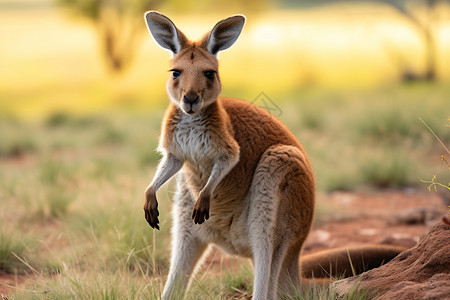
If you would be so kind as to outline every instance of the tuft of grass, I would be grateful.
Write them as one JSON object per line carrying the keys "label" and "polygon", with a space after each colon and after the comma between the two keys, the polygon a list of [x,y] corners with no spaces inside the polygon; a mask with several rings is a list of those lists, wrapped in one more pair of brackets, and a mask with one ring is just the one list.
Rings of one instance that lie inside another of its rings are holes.
{"label": "tuft of grass", "polygon": [[366,184],[370,184],[376,187],[382,188],[391,187],[402,187],[410,185],[411,181],[412,181],[411,174],[415,174],[414,165],[406,156],[401,153],[391,153],[383,151],[383,156],[368,156],[361,166],[360,170],[361,182]]}
{"label": "tuft of grass", "polygon": [[50,128],[54,128],[66,126],[72,123],[73,121],[73,117],[67,112],[61,111],[59,112],[55,112],[49,115],[45,121],[45,125]]}
{"label": "tuft of grass", "polygon": [[336,299],[335,293],[331,291],[329,291],[328,285],[311,284],[306,287],[304,287],[299,290],[295,290],[293,294],[288,296],[285,296],[284,299],[289,300],[332,300]]}
{"label": "tuft of grass", "polygon": [[186,299],[247,299],[251,298],[253,283],[253,272],[250,263],[244,263],[239,265],[236,269],[227,269],[220,272],[222,273],[212,275],[207,273],[200,277],[201,274],[197,274],[197,277],[193,279],[191,286],[186,295]]}
{"label": "tuft of grass", "polygon": [[[327,282],[328,281],[322,282],[321,281],[315,282],[313,278],[308,282],[304,282],[300,289],[295,289],[291,295],[287,295],[283,297],[283,299],[290,300],[333,300],[338,299],[337,292],[333,289],[331,285],[331,281]],[[359,284],[341,299],[346,300],[363,300],[368,299],[366,290],[359,289]],[[343,275],[337,278],[342,279]]]}
{"label": "tuft of grass", "polygon": [[72,170],[60,161],[52,160],[41,162],[40,173],[40,180],[43,187],[43,192],[38,201],[35,201],[36,205],[36,215],[42,219],[57,218],[61,217],[67,214],[70,205],[74,200],[75,198],[73,186],[75,185]]}
{"label": "tuft of grass", "polygon": [[23,124],[19,121],[14,119],[6,119],[4,120],[0,119],[0,158],[10,158],[19,157],[28,154],[35,154],[38,150],[38,144],[36,141],[36,137],[28,132],[29,128]]}
{"label": "tuft of grass", "polygon": [[28,253],[28,249],[26,245],[29,245],[33,242],[28,238],[24,238],[19,233],[14,231],[8,230],[3,226],[0,227],[0,271],[13,274],[23,272],[27,269],[26,265],[17,257],[25,257]]}
{"label": "tuft of grass", "polygon": [[158,278],[150,278],[147,274],[138,272],[129,272],[126,267],[122,264],[116,272],[92,269],[82,270],[64,264],[63,270],[51,277],[44,276],[37,274],[38,280],[8,296],[9,299],[90,299],[94,300],[99,299],[159,299],[161,294],[162,286],[162,281]]}
{"label": "tuft of grass", "polygon": [[106,121],[104,117],[99,115],[75,115],[67,111],[58,111],[51,113],[45,118],[43,122],[46,128],[51,129],[63,128],[70,129],[79,129],[99,127],[104,125]]}
{"label": "tuft of grass", "polygon": [[151,144],[145,146],[141,148],[141,150],[138,154],[138,161],[140,165],[148,166],[149,165],[153,164],[157,161],[161,159],[161,154],[160,154],[156,151],[156,147],[155,144]]}
{"label": "tuft of grass", "polygon": [[[68,229],[75,235],[76,239],[83,237],[90,248],[96,249],[97,255],[91,255],[87,258],[88,264],[93,264],[101,268],[108,269],[114,273],[117,269],[117,262],[124,262],[118,266],[125,265],[131,271],[145,269],[146,274],[155,275],[168,270],[169,254],[167,250],[169,246],[169,225],[161,226],[161,231],[155,231],[150,228],[144,218],[140,203],[128,203],[121,195],[115,199],[109,199],[106,210],[104,204],[90,204],[85,211],[81,215],[75,216],[67,220]],[[161,220],[163,223],[165,217],[168,217],[168,212],[165,212],[164,203],[161,203]]]}
{"label": "tuft of grass", "polygon": [[386,143],[401,143],[406,139],[411,139],[415,140],[421,137],[419,128],[413,125],[415,120],[414,116],[409,114],[405,111],[397,108],[390,109],[386,107],[383,107],[371,112],[370,115],[363,117],[355,127],[357,133],[361,139],[376,141],[382,141]]}
{"label": "tuft of grass", "polygon": [[122,131],[118,129],[111,126],[105,128],[101,134],[98,140],[99,145],[117,145],[125,142],[126,138],[126,134]]}
{"label": "tuft of grass", "polygon": [[22,139],[13,139],[9,141],[1,146],[0,147],[0,157],[19,157],[32,153],[36,151],[37,147],[33,139],[29,138],[26,138]]}

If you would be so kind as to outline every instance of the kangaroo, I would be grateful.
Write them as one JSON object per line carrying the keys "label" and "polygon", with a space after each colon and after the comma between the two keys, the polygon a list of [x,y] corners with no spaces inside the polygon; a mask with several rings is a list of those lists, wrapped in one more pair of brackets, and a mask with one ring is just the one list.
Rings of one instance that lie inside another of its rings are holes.
{"label": "kangaroo", "polygon": [[[209,244],[213,243],[228,253],[250,258],[254,266],[253,300],[275,299],[281,293],[289,293],[291,289],[300,287],[300,269],[299,258],[302,246],[311,228],[315,205],[315,177],[307,154],[294,135],[278,120],[262,108],[242,100],[218,97],[221,91],[217,54],[233,45],[243,29],[246,17],[236,14],[219,22],[200,41],[190,41],[174,24],[169,18],[155,11],[145,13],[146,26],[158,44],[172,53],[171,70],[166,87],[170,102],[164,116],[158,149],[163,156],[155,175],[145,192],[146,199],[144,204],[145,218],[152,228],[159,229],[157,190],[168,180],[177,173],[177,190],[174,197],[171,258],[169,274],[161,299],[178,299],[183,297],[196,266]],[[318,274],[328,262],[316,257],[301,263],[307,267],[303,274]],[[348,251],[341,249],[330,253],[331,257],[348,257]],[[360,257],[361,248],[353,250]],[[349,265],[341,258],[342,265]]]}
{"label": "kangaroo", "polygon": [[144,206],[145,218],[152,228],[159,229],[157,191],[166,181],[177,173],[177,191],[174,197],[171,259],[169,275],[162,294],[162,299],[182,297],[196,265],[209,243],[213,243],[229,253],[251,258],[255,269],[253,299],[275,299],[277,289],[286,290],[293,284],[299,284],[299,256],[304,241],[309,233],[314,213],[315,193],[315,180],[311,164],[304,150],[293,134],[281,122],[264,110],[248,102],[232,98],[220,98],[221,84],[218,69],[217,53],[228,48],[238,39],[245,22],[245,17],[241,15],[232,16],[217,23],[209,33],[197,42],[189,41],[168,17],[154,11],[145,13],[146,26],[158,44],[172,52],[171,71],[166,87],[171,102],[164,116],[158,150],[164,155],[153,179],[145,191],[146,199]]}

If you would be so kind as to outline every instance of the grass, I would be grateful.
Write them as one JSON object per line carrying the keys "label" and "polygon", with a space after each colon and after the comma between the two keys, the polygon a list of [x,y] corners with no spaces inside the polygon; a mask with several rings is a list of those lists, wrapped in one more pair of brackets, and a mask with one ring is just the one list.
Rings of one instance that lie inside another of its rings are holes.
{"label": "grass", "polygon": [[447,144],[450,139],[450,132],[446,126],[447,112],[443,109],[446,105],[446,93],[450,92],[446,85],[432,85],[420,84],[411,86],[407,85],[375,91],[330,93],[330,92],[304,91],[297,94],[298,100],[281,105],[283,112],[282,118],[295,133],[308,151],[316,171],[319,189],[327,191],[353,189],[357,186],[366,185],[378,187],[394,187],[417,186],[421,184],[417,178],[436,171],[445,178],[448,174],[438,161],[442,150],[419,119],[421,117],[428,122],[433,129]]}
{"label": "grass", "polygon": [[[186,295],[186,299],[243,299],[252,294],[253,276],[252,265],[248,262],[241,263],[241,264],[231,269],[220,270],[219,274],[215,274],[213,273],[207,276],[204,274],[198,274],[197,278],[194,278],[190,289]],[[206,270],[208,270],[208,266],[206,266]]]}
{"label": "grass", "polygon": [[50,161],[43,161],[39,167],[40,171],[39,178],[41,186],[46,188],[42,190],[42,195],[37,194],[34,202],[37,206],[35,214],[39,217],[45,219],[62,217],[67,214],[70,204],[74,201],[73,180],[71,177],[71,170],[60,161],[49,160]]}
{"label": "grass", "polygon": [[9,297],[11,299],[159,299],[161,285],[161,281],[157,279],[148,277],[144,272],[129,272],[123,264],[122,269],[115,273],[86,268],[80,269],[75,267],[64,265],[64,268],[56,275],[50,278],[38,275],[34,283]]}

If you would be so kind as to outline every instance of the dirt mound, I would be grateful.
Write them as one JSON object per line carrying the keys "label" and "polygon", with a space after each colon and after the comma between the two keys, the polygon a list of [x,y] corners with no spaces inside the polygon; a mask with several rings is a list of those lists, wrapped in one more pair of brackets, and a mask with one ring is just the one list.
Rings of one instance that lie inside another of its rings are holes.
{"label": "dirt mound", "polygon": [[397,284],[392,287],[392,289],[385,294],[376,299],[380,300],[385,299],[408,300],[412,299],[419,300],[437,300],[448,299],[450,296],[450,274],[441,274],[443,273],[435,275],[428,280],[422,283],[418,283],[409,281],[405,281]]}
{"label": "dirt mound", "polygon": [[332,289],[336,290],[337,298],[342,299],[347,294],[357,290],[366,291],[369,299],[379,296],[379,299],[443,299],[450,294],[449,288],[450,258],[450,226],[444,222],[440,222],[434,226],[432,230],[414,247],[404,251],[384,266],[369,271],[357,276],[338,281],[332,284]]}

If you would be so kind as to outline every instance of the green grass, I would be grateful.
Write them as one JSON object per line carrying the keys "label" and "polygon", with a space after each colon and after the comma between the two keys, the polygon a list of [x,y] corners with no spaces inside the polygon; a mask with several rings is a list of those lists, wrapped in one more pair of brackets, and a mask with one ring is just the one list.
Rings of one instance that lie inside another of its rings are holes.
{"label": "green grass", "polygon": [[[194,278],[190,289],[186,295],[186,299],[192,300],[197,299],[244,299],[244,297],[251,295],[253,282],[253,273],[251,264],[248,262],[238,261],[238,266],[233,268],[220,270],[218,274],[208,272],[206,274],[199,274]],[[208,266],[204,266],[205,270],[209,270]]]}
{"label": "green grass", "polygon": [[[170,249],[169,239],[171,199],[175,184],[170,184],[158,192],[160,203],[161,231],[153,232],[143,218],[143,193],[154,172],[160,156],[155,150],[163,111],[160,107],[153,111],[84,115],[58,112],[40,120],[26,120],[12,117],[0,119],[0,219],[9,226],[1,228],[0,270],[7,272],[32,274],[25,284],[8,298],[13,299],[101,299],[137,298],[157,299],[160,295],[168,268]],[[446,85],[397,86],[376,91],[329,91],[303,90],[285,95],[269,95],[283,111],[281,118],[304,145],[312,161],[320,191],[353,190],[363,187],[408,187],[427,188],[418,178],[430,178],[434,173],[443,181],[448,181],[448,170],[440,159],[441,147],[417,118],[422,117],[447,145],[450,140],[450,131],[447,127],[447,96],[450,92]],[[250,264],[236,270],[223,270],[221,275],[211,274],[194,280],[188,299],[206,298],[216,299],[241,298],[252,293],[252,273]],[[318,287],[294,295],[294,299],[332,299],[327,290]],[[320,197],[316,220],[326,219],[326,214],[332,213]]]}
{"label": "green grass", "polygon": [[0,270],[3,270],[5,272],[14,274],[23,272],[26,267],[20,260],[21,259],[17,257],[24,257],[27,252],[27,248],[26,244],[31,241],[28,239],[24,239],[18,236],[17,233],[12,230],[7,230],[3,225],[0,229]]}

